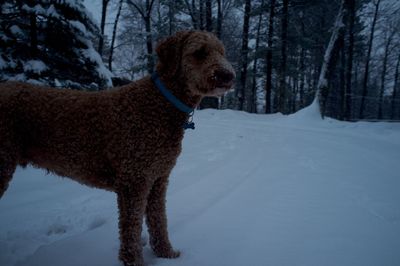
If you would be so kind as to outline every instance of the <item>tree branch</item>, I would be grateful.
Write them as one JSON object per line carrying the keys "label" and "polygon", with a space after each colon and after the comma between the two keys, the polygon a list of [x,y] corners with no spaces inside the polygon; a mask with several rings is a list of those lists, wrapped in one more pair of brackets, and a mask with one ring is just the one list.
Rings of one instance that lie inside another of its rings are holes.
{"label": "tree branch", "polygon": [[[131,5],[139,12],[143,19],[146,17],[145,13],[141,9],[136,3],[131,0],[127,0],[127,3]],[[152,2],[154,2],[153,0]]]}

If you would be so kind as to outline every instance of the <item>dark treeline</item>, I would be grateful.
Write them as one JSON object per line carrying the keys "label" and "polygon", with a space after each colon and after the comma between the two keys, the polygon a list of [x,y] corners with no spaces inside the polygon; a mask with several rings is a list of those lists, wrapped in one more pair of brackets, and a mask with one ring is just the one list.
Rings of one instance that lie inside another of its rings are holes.
{"label": "dark treeline", "polygon": [[[154,50],[157,40],[183,29],[195,29],[213,32],[225,43],[228,58],[236,68],[237,78],[235,90],[218,99],[208,98],[202,102],[201,108],[228,108],[260,113],[279,113],[290,114],[310,104],[314,99],[319,86],[319,94],[323,115],[345,120],[369,119],[400,120],[399,76],[400,66],[400,3],[395,0],[240,0],[102,0],[102,11],[99,28],[89,38],[106,65],[114,75],[132,80],[152,72],[156,61]],[[25,21],[25,31],[28,36],[34,25],[30,24],[35,13],[23,8],[29,15]],[[14,1],[8,0],[9,4],[22,2],[32,8],[43,1],[38,0]],[[331,57],[326,64],[323,83],[320,78],[321,70],[328,49]],[[11,32],[5,28],[3,4],[2,11],[1,32]],[[41,24],[44,15],[36,14],[36,24]],[[33,45],[34,39],[26,37],[26,41]],[[336,32],[332,48],[328,45]],[[2,66],[8,60],[3,55]],[[0,41],[0,45],[7,45]]]}

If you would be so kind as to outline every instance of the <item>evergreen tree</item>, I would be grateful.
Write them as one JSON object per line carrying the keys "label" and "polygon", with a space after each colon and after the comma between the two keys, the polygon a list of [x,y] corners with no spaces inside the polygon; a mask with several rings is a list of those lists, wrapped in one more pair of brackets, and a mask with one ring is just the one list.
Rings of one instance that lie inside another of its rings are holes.
{"label": "evergreen tree", "polygon": [[99,89],[111,86],[111,74],[105,67],[99,55],[93,47],[91,39],[93,35],[98,34],[98,29],[95,23],[85,8],[82,0],[68,0],[59,1],[37,0],[5,0],[1,6],[0,37],[0,80],[16,80],[53,86],[90,89]]}

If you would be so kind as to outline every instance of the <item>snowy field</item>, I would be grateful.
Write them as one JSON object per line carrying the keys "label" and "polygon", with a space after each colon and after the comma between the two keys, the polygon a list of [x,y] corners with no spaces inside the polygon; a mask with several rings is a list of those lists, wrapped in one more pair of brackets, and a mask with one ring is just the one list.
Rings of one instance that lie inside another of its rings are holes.
{"label": "snowy field", "polygon": [[[252,115],[241,112],[206,110],[195,113],[196,131],[186,131],[182,154],[170,178],[168,201],[169,232],[173,245],[183,253],[177,260],[158,259],[151,253],[148,243],[144,247],[145,262],[149,265],[222,266],[264,266],[330,265],[347,266],[395,266],[400,264],[400,124],[376,123],[346,123],[328,119],[322,122],[309,108],[291,116],[273,115]],[[0,266],[119,266],[116,197],[111,193],[82,186],[68,179],[63,179],[33,168],[18,169],[9,189],[0,201]],[[147,231],[142,236],[147,239]]]}

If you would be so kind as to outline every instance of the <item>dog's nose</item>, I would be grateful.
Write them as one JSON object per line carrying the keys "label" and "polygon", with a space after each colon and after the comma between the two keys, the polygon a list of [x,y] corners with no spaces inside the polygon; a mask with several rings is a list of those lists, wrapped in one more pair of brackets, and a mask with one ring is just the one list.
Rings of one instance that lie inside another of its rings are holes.
{"label": "dog's nose", "polygon": [[223,83],[228,83],[232,81],[235,77],[235,76],[231,71],[225,70],[216,70],[214,74],[217,81]]}

